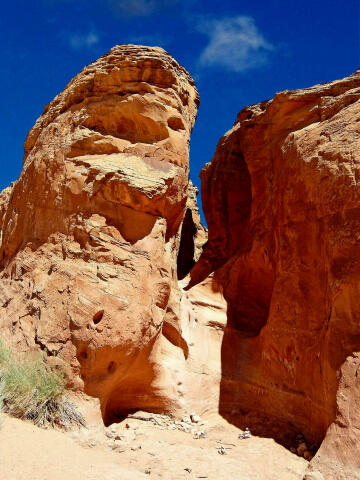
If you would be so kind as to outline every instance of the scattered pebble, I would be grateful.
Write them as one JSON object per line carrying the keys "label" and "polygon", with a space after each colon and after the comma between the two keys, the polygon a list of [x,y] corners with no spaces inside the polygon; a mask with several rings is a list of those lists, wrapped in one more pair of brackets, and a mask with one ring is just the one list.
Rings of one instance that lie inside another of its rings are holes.
{"label": "scattered pebble", "polygon": [[189,418],[191,417],[187,415],[182,418],[182,422],[189,424],[193,423],[192,422],[191,418]]}
{"label": "scattered pebble", "polygon": [[183,469],[189,473],[191,473],[192,469],[187,467]]}
{"label": "scattered pebble", "polygon": [[251,433],[248,427],[246,427],[244,432],[239,434],[238,437],[240,439],[246,439],[251,437]]}
{"label": "scattered pebble", "polygon": [[225,448],[222,444],[218,449],[218,453],[222,455],[226,455],[227,453]]}
{"label": "scattered pebble", "polygon": [[305,451],[307,451],[307,444],[305,442],[301,442],[298,447],[297,450],[297,452],[299,456],[303,456]]}
{"label": "scattered pebble", "polygon": [[119,453],[122,453],[126,451],[121,445],[114,443],[115,444],[111,445],[111,449]]}
{"label": "scattered pebble", "polygon": [[313,458],[316,452],[318,447],[315,443],[310,446],[308,446],[306,442],[303,434],[300,433],[296,435],[296,442],[297,446],[292,446],[290,449],[291,452],[300,456],[304,458],[309,461]]}
{"label": "scattered pebble", "polygon": [[132,446],[131,449],[132,451],[136,451],[142,449],[141,445],[137,445],[139,446]]}
{"label": "scattered pebble", "polygon": [[[195,424],[198,427],[205,425],[200,416],[194,412],[188,415],[184,415],[181,420],[172,419],[170,416],[163,414],[158,414],[146,412],[136,412],[138,413],[128,415],[129,419],[133,418],[134,419],[145,421],[152,423],[154,427],[164,431],[166,429],[171,430],[175,430],[177,429],[186,433],[190,433],[194,435],[194,438],[204,438],[205,432],[203,433],[195,434],[195,430],[192,428]],[[130,424],[125,424],[125,428],[130,428]],[[132,430],[136,428],[135,426],[131,426]]]}
{"label": "scattered pebble", "polygon": [[303,456],[306,460],[311,461],[313,457],[313,455],[310,451],[306,450],[303,455]]}
{"label": "scattered pebble", "polygon": [[200,416],[195,413],[191,413],[193,414],[190,414],[190,418],[193,423],[199,423],[201,420]]}

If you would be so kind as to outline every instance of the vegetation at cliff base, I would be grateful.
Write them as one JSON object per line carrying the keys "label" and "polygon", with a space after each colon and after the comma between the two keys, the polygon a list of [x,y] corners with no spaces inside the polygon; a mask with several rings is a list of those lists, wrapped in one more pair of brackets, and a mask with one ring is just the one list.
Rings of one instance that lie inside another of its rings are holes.
{"label": "vegetation at cliff base", "polygon": [[66,392],[65,388],[66,382],[64,375],[45,363],[44,357],[40,354],[33,358],[16,355],[0,337],[0,407],[2,411],[18,418],[31,420],[40,427],[57,426],[68,428],[73,424],[85,426],[84,419],[73,404],[66,397]]}

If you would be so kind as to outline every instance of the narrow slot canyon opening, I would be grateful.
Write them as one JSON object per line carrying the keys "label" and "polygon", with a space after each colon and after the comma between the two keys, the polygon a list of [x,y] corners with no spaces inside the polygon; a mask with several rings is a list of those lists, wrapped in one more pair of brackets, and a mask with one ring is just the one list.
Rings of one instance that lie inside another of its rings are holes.
{"label": "narrow slot canyon opening", "polygon": [[184,218],[181,230],[181,234],[179,250],[177,260],[177,269],[178,279],[181,280],[188,274],[195,263],[194,258],[195,249],[194,238],[196,234],[196,226],[193,220],[192,214],[192,210],[189,208],[187,208]]}

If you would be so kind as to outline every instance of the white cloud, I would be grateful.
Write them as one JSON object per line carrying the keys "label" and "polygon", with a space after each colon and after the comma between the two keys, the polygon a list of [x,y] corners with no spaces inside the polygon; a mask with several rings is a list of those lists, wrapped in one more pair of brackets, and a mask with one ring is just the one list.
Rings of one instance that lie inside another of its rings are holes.
{"label": "white cloud", "polygon": [[73,33],[69,34],[68,39],[70,46],[74,49],[78,50],[86,48],[90,48],[98,44],[100,39],[99,35],[94,32],[90,32],[85,34]]}
{"label": "white cloud", "polygon": [[241,72],[262,66],[268,62],[269,53],[275,48],[264,37],[258,29],[253,18],[246,16],[237,16],[235,17],[228,17],[221,19],[211,19],[201,20],[198,24],[198,29],[209,37],[209,42],[201,54],[199,62],[201,66],[212,67],[224,67],[228,70],[236,72]]}

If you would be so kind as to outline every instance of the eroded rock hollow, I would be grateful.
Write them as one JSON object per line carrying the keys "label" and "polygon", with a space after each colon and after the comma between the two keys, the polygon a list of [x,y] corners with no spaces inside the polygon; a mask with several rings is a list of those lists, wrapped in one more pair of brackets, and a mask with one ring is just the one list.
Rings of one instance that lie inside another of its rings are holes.
{"label": "eroded rock hollow", "polygon": [[[183,398],[186,386],[184,361],[189,358],[189,347],[181,332],[177,260],[180,245],[196,209],[193,186],[188,184],[189,162],[189,138],[196,116],[199,99],[192,77],[163,49],[133,46],[118,46],[82,71],[47,107],[26,138],[24,165],[19,179],[1,194],[1,280],[0,287],[2,332],[21,350],[40,348],[48,353],[52,361],[71,365],[68,371],[71,384],[100,399],[104,420],[107,424],[120,415],[139,408],[158,411],[184,409]],[[181,272],[184,277],[192,265],[193,259],[188,257]],[[204,234],[202,228],[192,225],[191,240],[195,235],[194,229]],[[186,211],[187,222],[182,236],[182,222]],[[192,258],[198,248],[192,245]]]}
{"label": "eroded rock hollow", "polygon": [[0,333],[21,351],[42,349],[51,362],[67,369],[69,385],[99,399],[106,425],[137,409],[173,413],[218,411],[232,422],[252,428],[255,433],[271,435],[285,443],[297,432],[302,432],[308,441],[321,446],[309,467],[308,479],[359,479],[359,429],[360,305],[359,301],[360,255],[360,156],[360,71],[345,79],[303,90],[281,92],[269,101],[242,109],[233,128],[220,140],[214,158],[202,171],[202,200],[209,231],[201,226],[196,201],[196,190],[189,180],[189,140],[200,100],[191,76],[168,54],[160,48],[121,45],[114,48],[75,77],[45,109],[26,139],[23,171],[18,180],[0,194]]}
{"label": "eroded rock hollow", "polygon": [[191,285],[196,284],[211,272],[217,283],[222,286],[227,305],[227,321],[222,346],[222,375],[220,389],[219,411],[231,421],[244,425],[252,424],[254,430],[263,434],[267,427],[275,439],[293,430],[303,432],[310,443],[320,444],[325,439],[311,466],[318,466],[327,479],[360,478],[359,431],[360,423],[359,398],[360,305],[359,301],[360,257],[360,154],[360,71],[348,78],[303,90],[281,92],[269,101],[250,106],[241,111],[234,126],[220,141],[212,161],[201,172],[203,206],[209,229],[209,240],[201,258],[191,272]]}

